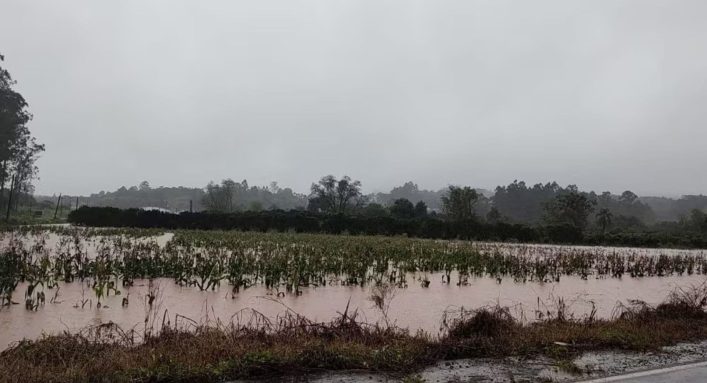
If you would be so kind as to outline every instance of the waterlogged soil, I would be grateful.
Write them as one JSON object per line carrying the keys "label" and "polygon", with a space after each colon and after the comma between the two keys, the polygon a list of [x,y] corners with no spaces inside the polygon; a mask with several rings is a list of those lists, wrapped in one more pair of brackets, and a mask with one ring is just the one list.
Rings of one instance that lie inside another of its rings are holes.
{"label": "waterlogged soil", "polygon": [[[85,283],[59,283],[57,288],[45,289],[46,302],[35,311],[26,310],[22,303],[27,284],[19,284],[13,297],[19,304],[0,309],[0,350],[24,338],[35,339],[45,334],[56,334],[64,331],[75,332],[92,325],[113,322],[125,330],[135,329],[139,332],[147,326],[159,327],[164,320],[176,325],[248,323],[265,317],[272,321],[287,313],[295,313],[316,321],[329,321],[348,309],[349,314],[356,312],[360,321],[405,327],[412,332],[420,330],[436,335],[442,330],[444,313],[496,305],[510,307],[513,314],[520,320],[531,321],[553,314],[563,305],[575,317],[594,316],[607,319],[631,299],[639,299],[651,304],[663,302],[671,290],[703,284],[707,278],[703,275],[630,278],[562,277],[559,282],[517,282],[512,277],[498,279],[486,277],[469,278],[468,284],[457,286],[458,276],[453,272],[449,283],[444,283],[443,273],[408,275],[406,287],[396,287],[391,290],[385,312],[373,305],[371,288],[333,284],[323,287],[306,287],[297,295],[257,285],[234,294],[225,282],[214,291],[201,291],[195,287],[181,287],[171,279],[155,279],[151,287],[147,280],[136,280],[132,287],[118,287],[119,295],[113,294],[101,300],[100,308],[91,287]],[[576,250],[602,252],[619,252],[650,256],[662,254],[705,254],[702,250],[693,251],[653,249],[570,247],[538,245],[478,243],[480,250],[496,251],[501,247],[509,254],[526,254],[530,252],[553,253]],[[82,240],[89,256],[102,244],[100,235]],[[156,241],[162,248],[173,236],[167,233],[160,236],[131,239],[138,241]],[[60,236],[49,232],[45,249],[54,249],[60,242]],[[152,306],[147,304],[149,292],[156,296]],[[6,236],[0,245],[6,246],[9,240]],[[429,286],[424,288],[423,280],[429,280]],[[30,235],[22,240],[34,241]]]}

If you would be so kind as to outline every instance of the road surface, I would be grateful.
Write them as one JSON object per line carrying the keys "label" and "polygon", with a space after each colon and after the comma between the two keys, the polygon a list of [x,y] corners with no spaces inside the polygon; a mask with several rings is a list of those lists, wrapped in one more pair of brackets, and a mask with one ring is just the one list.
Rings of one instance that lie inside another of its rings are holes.
{"label": "road surface", "polygon": [[587,381],[584,383],[657,383],[670,382],[693,383],[702,383],[707,382],[707,361],[703,362],[675,366],[661,369],[644,371],[635,373],[598,379]]}

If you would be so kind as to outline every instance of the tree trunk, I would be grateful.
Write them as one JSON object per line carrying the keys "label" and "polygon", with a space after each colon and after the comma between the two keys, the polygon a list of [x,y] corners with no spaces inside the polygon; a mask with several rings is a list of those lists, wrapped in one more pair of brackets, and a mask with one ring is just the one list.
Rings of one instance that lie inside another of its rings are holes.
{"label": "tree trunk", "polygon": [[15,212],[17,212],[19,207],[19,203],[21,202],[20,195],[21,197],[21,186],[24,182],[24,178],[16,175],[15,179],[14,186],[16,190],[13,193],[15,197],[14,200],[14,204],[13,208]]}
{"label": "tree trunk", "polygon": [[10,211],[12,204],[12,199],[14,187],[15,180],[15,176],[13,175],[10,188],[9,190],[9,194],[7,207],[6,214],[6,221],[9,221]]}
{"label": "tree trunk", "polygon": [[4,206],[4,199],[5,185],[7,176],[6,169],[7,160],[4,160],[0,166],[0,174],[2,174],[2,176],[0,179],[0,212]]}
{"label": "tree trunk", "polygon": [[0,182],[0,210],[1,212],[4,206],[4,201],[5,185],[5,181],[7,181],[3,178]]}
{"label": "tree trunk", "polygon": [[54,220],[56,220],[58,211],[59,210],[59,206],[61,201],[62,195],[60,194],[58,198],[57,203],[55,210],[54,216]]}

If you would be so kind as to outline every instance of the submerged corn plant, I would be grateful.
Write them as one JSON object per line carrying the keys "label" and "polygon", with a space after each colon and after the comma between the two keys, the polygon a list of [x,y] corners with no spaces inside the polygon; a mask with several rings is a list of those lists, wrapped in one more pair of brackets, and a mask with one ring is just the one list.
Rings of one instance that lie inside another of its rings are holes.
{"label": "submerged corn plant", "polygon": [[707,259],[702,251],[649,250],[645,249],[531,245],[430,240],[393,237],[223,231],[177,231],[166,244],[159,244],[154,236],[162,233],[153,230],[123,229],[92,230],[72,228],[50,229],[23,229],[2,232],[3,246],[0,250],[0,304],[8,305],[19,283],[26,283],[27,308],[35,309],[42,305],[44,289],[54,288],[58,282],[87,281],[100,307],[105,297],[120,293],[121,288],[129,289],[137,280],[170,278],[178,285],[213,291],[226,282],[233,294],[255,285],[261,285],[278,293],[301,294],[305,288],[330,285],[369,286],[389,285],[404,289],[410,281],[427,288],[436,283],[465,286],[475,278],[495,278],[500,284],[506,277],[521,282],[558,282],[565,276],[587,278],[657,277],[673,275],[706,274]]}

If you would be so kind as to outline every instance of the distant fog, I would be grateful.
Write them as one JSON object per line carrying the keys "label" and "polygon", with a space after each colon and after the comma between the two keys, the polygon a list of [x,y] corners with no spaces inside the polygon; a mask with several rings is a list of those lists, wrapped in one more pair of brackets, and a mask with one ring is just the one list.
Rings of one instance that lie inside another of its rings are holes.
{"label": "distant fog", "polygon": [[530,184],[555,180],[562,185],[576,184],[585,190],[633,191],[640,195],[707,194],[707,128],[707,22],[707,1],[681,1],[456,1],[380,0],[322,1],[102,1],[4,0],[0,17],[0,52],[35,116],[30,129],[47,148],[39,162],[38,194],[88,194],[149,180],[152,185],[203,187],[210,181],[230,177],[263,186],[275,180],[303,194],[323,174],[347,175],[362,180],[365,193],[385,191],[412,179],[425,189],[438,190],[452,183],[490,189],[521,178]]}

